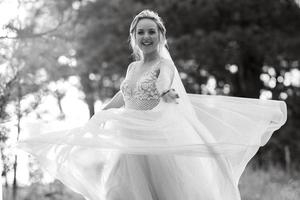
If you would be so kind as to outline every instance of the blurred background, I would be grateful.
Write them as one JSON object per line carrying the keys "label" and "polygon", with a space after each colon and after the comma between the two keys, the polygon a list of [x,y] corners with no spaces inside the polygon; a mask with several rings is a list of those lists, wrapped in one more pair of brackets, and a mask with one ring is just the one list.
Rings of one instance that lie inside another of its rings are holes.
{"label": "blurred background", "polygon": [[24,153],[14,151],[12,146],[20,137],[26,137],[26,124],[38,120],[46,122],[55,121],[65,124],[83,124],[108,100],[118,91],[129,63],[133,60],[128,42],[129,26],[134,16],[144,9],[152,9],[160,14],[165,23],[170,51],[188,92],[213,95],[225,95],[254,98],[284,100],[288,106],[288,121],[279,131],[275,132],[268,144],[260,149],[257,155],[252,159],[242,177],[239,185],[243,200],[300,200],[300,37],[300,0],[294,0],[152,0],[32,0],[0,0],[0,138],[1,158],[3,163],[1,177],[3,188],[3,199],[8,200],[43,200],[84,199],[79,195],[73,192],[41,170],[36,160]]}

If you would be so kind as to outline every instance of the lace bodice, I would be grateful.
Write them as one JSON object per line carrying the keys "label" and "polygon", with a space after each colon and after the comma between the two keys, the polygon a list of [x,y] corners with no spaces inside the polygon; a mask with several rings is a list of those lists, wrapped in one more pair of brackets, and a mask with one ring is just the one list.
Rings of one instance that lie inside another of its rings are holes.
{"label": "lace bodice", "polygon": [[[125,79],[122,83],[120,87],[122,93],[124,98],[125,106],[127,108],[135,109],[140,110],[149,110],[157,106],[160,100],[160,94],[156,84],[157,79],[160,72],[159,68],[157,63],[154,67],[151,67],[151,70],[146,72],[134,82],[132,80],[133,76],[132,72],[127,74]],[[134,72],[134,69],[130,70]]]}

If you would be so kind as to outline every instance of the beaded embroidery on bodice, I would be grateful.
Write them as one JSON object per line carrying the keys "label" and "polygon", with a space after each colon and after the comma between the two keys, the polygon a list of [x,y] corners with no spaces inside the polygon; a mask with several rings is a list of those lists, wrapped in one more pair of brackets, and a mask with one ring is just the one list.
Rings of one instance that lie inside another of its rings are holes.
{"label": "beaded embroidery on bodice", "polygon": [[157,106],[160,100],[160,95],[156,85],[156,81],[159,74],[159,69],[156,64],[151,70],[144,73],[141,77],[137,79],[136,83],[131,83],[132,73],[128,74],[125,79],[122,83],[120,87],[121,91],[123,95],[125,104],[125,108],[135,109],[140,110],[148,110],[152,109],[156,106]]}

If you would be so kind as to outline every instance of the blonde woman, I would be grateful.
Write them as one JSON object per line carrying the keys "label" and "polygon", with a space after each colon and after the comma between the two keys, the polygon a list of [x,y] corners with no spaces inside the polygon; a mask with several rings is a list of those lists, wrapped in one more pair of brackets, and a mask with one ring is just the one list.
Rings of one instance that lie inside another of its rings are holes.
{"label": "blonde woman", "polygon": [[286,106],[284,102],[278,101],[219,96],[214,96],[187,94],[183,86],[176,68],[166,47],[166,29],[160,17],[154,11],[144,10],[133,19],[130,28],[130,38],[132,50],[136,60],[129,65],[125,79],[121,85],[120,90],[105,107],[88,121],[85,126],[66,131],[42,134],[20,141],[19,147],[36,156],[42,167],[48,170],[52,175],[89,200],[222,200],[240,200],[238,181],[247,163],[255,154],[261,145],[266,144],[273,132],[281,127],[286,122]]}

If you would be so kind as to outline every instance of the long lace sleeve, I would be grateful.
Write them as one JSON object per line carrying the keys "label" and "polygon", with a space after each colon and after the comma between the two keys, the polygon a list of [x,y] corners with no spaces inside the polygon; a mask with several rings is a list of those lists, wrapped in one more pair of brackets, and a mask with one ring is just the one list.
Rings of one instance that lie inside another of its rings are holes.
{"label": "long lace sleeve", "polygon": [[174,75],[174,69],[171,65],[173,64],[169,62],[164,62],[161,64],[160,71],[160,72],[156,82],[156,85],[157,89],[159,92],[161,94],[171,88],[172,83]]}

